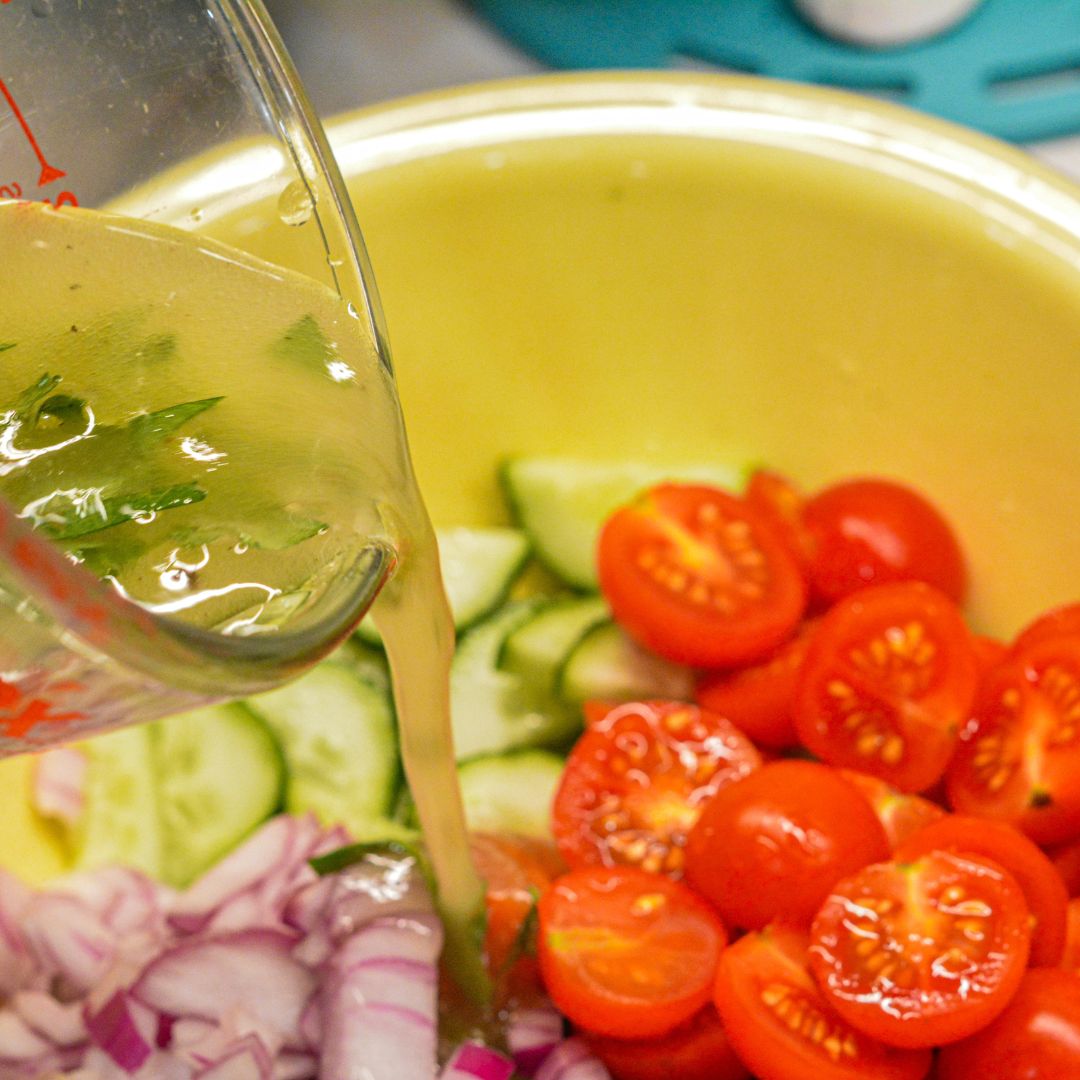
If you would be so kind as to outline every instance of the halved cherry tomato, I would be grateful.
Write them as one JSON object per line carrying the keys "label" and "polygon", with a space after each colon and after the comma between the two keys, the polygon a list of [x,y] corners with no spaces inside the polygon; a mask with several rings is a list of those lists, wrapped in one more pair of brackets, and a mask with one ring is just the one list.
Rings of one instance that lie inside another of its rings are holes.
{"label": "halved cherry tomato", "polygon": [[971,639],[977,665],[981,676],[987,674],[1009,657],[1009,647],[1002,642],[989,636],[975,634]]}
{"label": "halved cherry tomato", "polygon": [[1069,901],[1066,918],[1066,943],[1060,966],[1065,970],[1080,974],[1080,899],[1074,898]]}
{"label": "halved cherry tomato", "polygon": [[748,504],[762,516],[768,519],[781,539],[786,543],[801,568],[808,574],[813,554],[813,540],[806,528],[803,519],[805,496],[789,478],[775,471],[757,468],[749,477],[744,496]]}
{"label": "halved cherry tomato", "polygon": [[574,870],[555,881],[540,899],[538,950],[543,980],[553,1002],[573,1023],[587,1031],[619,1038],[648,1038],[666,1034],[695,1015],[709,1000],[719,956],[727,937],[722,923],[707,905],[684,885],[633,867],[588,867]]}
{"label": "halved cherry tomato", "polygon": [[936,851],[909,863],[890,862],[867,867],[837,885],[813,922],[810,967],[835,1010],[852,1025],[891,1046],[930,1047],[962,1039],[988,1024],[1008,1003],[1027,967],[1030,937],[1030,916],[1021,888],[1009,873],[988,860]]}
{"label": "halved cherry tomato", "polygon": [[920,796],[901,792],[878,778],[854,770],[838,769],[838,774],[857,788],[869,802],[883,827],[890,846],[894,851],[909,838],[927,826],[945,817],[946,811],[934,802]]}
{"label": "halved cherry tomato", "polygon": [[695,698],[700,705],[727,717],[757,744],[775,749],[783,749],[794,745],[797,741],[792,714],[792,704],[798,679],[815,621],[802,623],[792,637],[767,657],[755,664],[735,671],[721,671],[705,673],[696,684]]}
{"label": "halved cherry tomato", "polygon": [[1048,853],[1070,896],[1075,897],[1080,896],[1080,839],[1048,849]]}
{"label": "halved cherry tomato", "polygon": [[689,884],[710,901],[729,925],[755,930],[777,919],[807,927],[835,883],[862,866],[888,858],[890,848],[883,829],[866,799],[829,767],[812,762],[788,760],[768,764],[745,779],[718,792],[705,805],[686,845],[686,876]]}
{"label": "halved cherry tomato", "polygon": [[949,815],[923,829],[900,847],[893,856],[898,862],[913,861],[925,854],[937,850],[989,859],[1009,872],[1021,887],[1034,922],[1029,957],[1030,966],[1055,966],[1060,962],[1065,945],[1068,893],[1052,862],[1034,843],[1012,826],[999,822],[956,815]]}
{"label": "halved cherry tomato", "polygon": [[716,984],[716,1005],[735,1051],[760,1080],[922,1080],[931,1065],[929,1050],[900,1050],[885,1046],[853,1028],[835,1012],[813,980],[808,969],[808,935],[793,928],[775,925],[744,936],[725,950],[721,957]]}
{"label": "halved cherry tomato", "polygon": [[1080,601],[1057,607],[1045,613],[1021,630],[1012,645],[1012,652],[1021,653],[1033,645],[1056,637],[1080,635]]}
{"label": "halved cherry tomato", "polygon": [[531,999],[540,986],[539,971],[532,942],[522,942],[522,934],[539,896],[558,872],[558,858],[551,847],[525,837],[476,833],[470,836],[470,847],[474,864],[485,885],[485,962],[500,1001]]}
{"label": "halved cherry tomato", "polygon": [[1080,836],[1080,635],[1040,640],[1015,655],[1011,662],[994,670],[982,683],[972,719],[949,769],[947,787],[950,804],[960,813],[1010,822],[1041,845],[1061,844]]}
{"label": "halved cherry tomato", "polygon": [[705,802],[724,786],[743,778],[761,765],[760,756],[748,739],[723,717],[688,703],[654,701],[622,704],[610,707],[602,719],[596,716],[571,751],[553,802],[552,827],[560,851],[569,866],[630,864],[675,878],[682,877],[685,841]]}
{"label": "halved cherry tomato", "polygon": [[617,621],[646,648],[671,660],[701,667],[726,667],[753,662],[767,655],[793,632],[807,603],[806,585],[793,557],[765,520],[756,515],[743,500],[718,489],[703,486],[664,484],[649,490],[611,516],[602,528],[598,546],[599,583]]}
{"label": "halved cherry tomato", "polygon": [[794,701],[795,725],[803,743],[812,753],[833,764],[876,775],[902,791],[918,792],[929,788],[942,775],[950,759],[962,724],[967,720],[978,678],[969,633],[957,608],[946,596],[926,584],[910,582],[867,588],[837,603],[820,621],[810,643]]}
{"label": "halved cherry tomato", "polygon": [[593,1054],[603,1062],[614,1080],[749,1080],[750,1075],[733,1050],[725,1030],[713,1005],[709,1004],[686,1023],[660,1038],[626,1040],[586,1034],[585,1039]]}
{"label": "halved cherry tomato", "polygon": [[1080,1076],[1080,976],[1070,972],[1051,969],[1034,969],[1027,972],[1016,993],[1003,1013],[990,1025],[969,1038],[946,1047],[941,1051],[938,1061],[938,1080],[1074,1080]]}
{"label": "halved cherry tomato", "polygon": [[823,489],[806,502],[802,516],[803,525],[812,538],[814,553],[810,568],[811,590],[818,601],[828,605],[866,586],[902,581],[921,581],[933,586],[959,604],[965,596],[967,581],[965,559],[952,528],[935,506],[913,489],[890,480],[869,478],[845,481]]}

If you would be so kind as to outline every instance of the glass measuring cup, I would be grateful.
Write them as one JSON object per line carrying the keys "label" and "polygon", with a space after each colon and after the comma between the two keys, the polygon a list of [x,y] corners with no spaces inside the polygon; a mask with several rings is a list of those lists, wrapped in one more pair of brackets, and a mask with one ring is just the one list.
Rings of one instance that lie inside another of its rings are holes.
{"label": "glass measuring cup", "polygon": [[[251,184],[279,199],[280,225],[309,274],[320,275],[367,325],[381,362],[390,370],[382,319],[358,228],[329,148],[260,0],[0,0],[0,199],[46,201],[55,206],[123,208],[125,192],[138,191],[139,217],[194,229],[231,183],[238,160]],[[0,756],[269,688],[309,667],[336,646],[358,621],[395,563],[393,543],[378,537],[353,552],[325,596],[300,620],[275,633],[231,637],[153,614],[122,597],[37,535],[5,504],[0,502]],[[154,179],[192,159],[199,162],[182,187],[156,192]]]}

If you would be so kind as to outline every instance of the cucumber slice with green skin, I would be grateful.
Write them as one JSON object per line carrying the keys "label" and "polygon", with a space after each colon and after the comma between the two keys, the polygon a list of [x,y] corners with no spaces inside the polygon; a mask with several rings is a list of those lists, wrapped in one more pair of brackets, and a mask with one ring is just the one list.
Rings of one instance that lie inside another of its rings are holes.
{"label": "cucumber slice with green skin", "polygon": [[[478,622],[505,602],[513,584],[521,574],[530,558],[531,546],[523,531],[510,528],[460,528],[436,530],[442,575],[456,631],[461,632]],[[361,623],[357,630],[358,639],[369,645],[381,645],[381,638],[369,615]]]}
{"label": "cucumber slice with green skin", "polygon": [[649,652],[637,644],[616,623],[608,622],[594,628],[585,635],[567,659],[557,678],[557,690],[567,701],[579,704],[587,700],[625,701],[648,699],[692,700],[695,680],[692,669],[672,663]]}
{"label": "cucumber slice with green skin", "polygon": [[268,727],[240,703],[208,707],[161,721],[150,727],[153,773],[158,789],[162,842],[162,875],[165,881],[179,887],[186,886],[250,834],[281,806],[285,770],[280,749]]}
{"label": "cucumber slice with green skin", "polygon": [[536,598],[510,603],[465,634],[459,643],[451,668],[451,711],[454,728],[455,751],[458,761],[528,747],[557,745],[571,737],[581,725],[574,711],[519,675],[498,668],[498,660],[507,636],[535,616],[543,602]]}
{"label": "cucumber slice with green skin", "polygon": [[84,792],[84,808],[71,833],[74,870],[93,869],[118,864],[132,867],[159,878],[163,869],[163,846],[159,812],[159,801],[150,726],[140,725],[121,729],[78,744],[88,758]]}
{"label": "cucumber slice with green skin", "polygon": [[741,491],[749,467],[704,464],[670,465],[636,462],[603,463],[556,457],[512,457],[501,463],[499,479],[515,519],[531,540],[537,557],[557,577],[574,588],[595,591],[598,587],[595,560],[596,541],[603,522],[611,513],[648,487],[668,480],[703,483]]}
{"label": "cucumber slice with green skin", "polygon": [[247,705],[268,724],[281,746],[286,766],[285,809],[293,813],[313,812],[325,825],[342,824],[357,838],[370,838],[387,821],[394,804],[400,779],[395,717],[389,692],[362,679],[348,663],[328,660],[290,684],[249,699]]}
{"label": "cucumber slice with green skin", "polygon": [[550,819],[552,802],[566,763],[559,755],[544,750],[531,750],[511,754],[478,758],[460,765],[458,772],[468,828],[473,831],[500,833],[513,833],[546,840],[552,839]]}
{"label": "cucumber slice with green skin", "polygon": [[608,606],[601,596],[587,596],[555,601],[508,635],[500,652],[497,666],[520,676],[546,694],[557,696],[556,681],[569,656],[587,633],[595,627],[612,619]]}

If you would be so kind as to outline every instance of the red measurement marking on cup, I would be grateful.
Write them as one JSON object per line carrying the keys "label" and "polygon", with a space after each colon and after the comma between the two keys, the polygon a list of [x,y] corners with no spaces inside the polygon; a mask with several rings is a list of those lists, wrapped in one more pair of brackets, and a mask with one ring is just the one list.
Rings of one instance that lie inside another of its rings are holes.
{"label": "red measurement marking on cup", "polygon": [[[12,738],[25,738],[39,723],[62,724],[85,719],[85,714],[76,711],[56,712],[52,703],[40,698],[29,698],[15,685],[0,678],[0,734]],[[68,688],[83,689],[78,683],[67,683]]]}
{"label": "red measurement marking on cup", "polygon": [[16,101],[4,81],[0,78],[0,94],[7,102],[17,122],[21,128],[41,168],[38,183],[38,187],[43,187],[65,176],[66,172],[49,164],[30,127]]}

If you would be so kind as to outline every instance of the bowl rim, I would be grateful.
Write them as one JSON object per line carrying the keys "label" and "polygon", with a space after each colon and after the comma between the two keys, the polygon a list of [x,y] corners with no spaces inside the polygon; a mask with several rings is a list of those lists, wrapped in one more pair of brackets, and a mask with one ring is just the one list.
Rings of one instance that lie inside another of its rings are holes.
{"label": "bowl rim", "polygon": [[498,147],[525,141],[608,135],[704,138],[754,144],[825,157],[842,164],[883,173],[930,190],[983,216],[992,235],[1011,247],[1017,233],[1053,257],[1080,271],[1080,185],[1021,149],[984,134],[895,103],[852,92],[761,77],[685,72],[610,71],[543,75],[477,83],[381,102],[329,118],[324,124],[345,179],[456,151]]}

